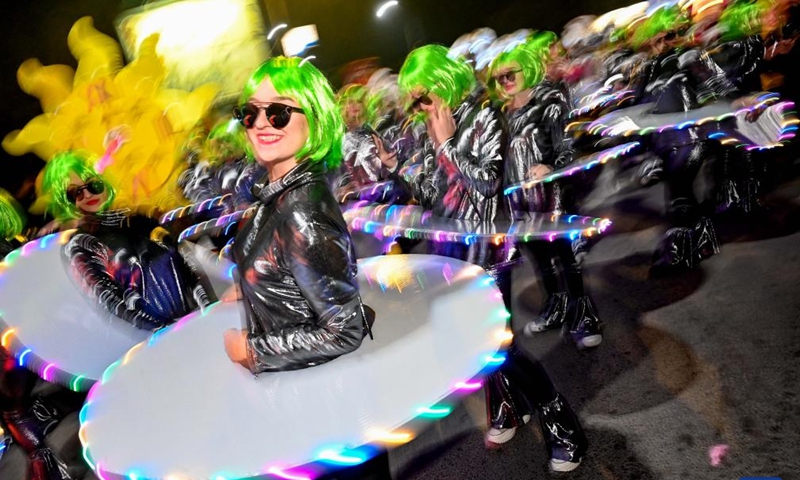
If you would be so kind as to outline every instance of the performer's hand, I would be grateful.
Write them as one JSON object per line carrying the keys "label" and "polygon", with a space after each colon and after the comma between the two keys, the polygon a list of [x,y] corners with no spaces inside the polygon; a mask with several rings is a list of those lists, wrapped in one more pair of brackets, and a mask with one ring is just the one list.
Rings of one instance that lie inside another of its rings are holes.
{"label": "performer's hand", "polygon": [[454,136],[456,131],[456,122],[449,107],[444,106],[440,108],[432,110],[429,114],[428,123],[428,131],[434,144],[434,146],[437,150],[443,143]]}
{"label": "performer's hand", "polygon": [[60,222],[57,220],[53,220],[45,225],[41,228],[40,228],[36,234],[37,238],[59,231],[61,226]]}
{"label": "performer's hand", "polygon": [[372,137],[377,149],[379,157],[381,162],[386,168],[391,169],[396,168],[397,164],[397,152],[389,152],[385,149],[383,141],[378,135],[373,134]]}
{"label": "performer's hand", "polygon": [[537,164],[530,168],[528,172],[528,177],[533,180],[539,180],[543,178],[553,171],[553,168],[547,165],[543,164]]}
{"label": "performer's hand", "polygon": [[239,363],[246,366],[247,364],[247,333],[237,329],[230,329],[225,331],[224,336],[224,340],[226,352],[230,359],[235,363]]}

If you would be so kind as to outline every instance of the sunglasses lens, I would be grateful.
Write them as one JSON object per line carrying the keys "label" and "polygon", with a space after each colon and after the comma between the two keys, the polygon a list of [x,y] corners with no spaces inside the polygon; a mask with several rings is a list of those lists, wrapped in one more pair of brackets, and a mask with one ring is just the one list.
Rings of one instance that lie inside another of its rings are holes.
{"label": "sunglasses lens", "polygon": [[291,107],[280,104],[274,103],[267,106],[265,110],[269,122],[275,129],[281,129],[287,126],[291,118]]}
{"label": "sunglasses lens", "polygon": [[67,200],[71,203],[75,203],[77,199],[78,194],[77,193],[77,188],[71,188],[67,190],[66,195]]}
{"label": "sunglasses lens", "polygon": [[94,180],[87,184],[86,188],[90,194],[96,195],[104,192],[105,188],[104,184],[98,180]]}
{"label": "sunglasses lens", "polygon": [[427,105],[431,105],[433,102],[431,98],[427,95],[424,95],[419,98],[419,100],[420,104]]}
{"label": "sunglasses lens", "polygon": [[256,121],[257,115],[258,117],[259,109],[254,105],[250,104],[246,104],[239,109],[238,113],[238,117],[241,124],[246,128],[252,128]]}

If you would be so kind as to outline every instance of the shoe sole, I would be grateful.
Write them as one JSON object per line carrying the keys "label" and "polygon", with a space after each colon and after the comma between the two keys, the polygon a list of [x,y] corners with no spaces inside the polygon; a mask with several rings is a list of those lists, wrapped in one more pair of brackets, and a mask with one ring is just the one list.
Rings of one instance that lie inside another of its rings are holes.
{"label": "shoe sole", "polygon": [[523,329],[523,333],[527,336],[534,336],[534,334],[541,333],[546,331],[555,329],[560,327],[558,325],[548,326],[544,326],[535,325],[531,326],[527,326]]}
{"label": "shoe sole", "polygon": [[[513,439],[516,434],[516,431],[518,427],[514,427],[499,435],[491,437],[491,440],[488,434],[485,438],[485,444],[489,447],[501,445]],[[532,416],[526,413],[523,417],[523,424],[528,424]]]}
{"label": "shoe sole", "polygon": [[603,337],[599,334],[595,335],[591,335],[583,338],[577,342],[577,343],[580,348],[591,348],[599,346],[602,342]]}
{"label": "shoe sole", "polygon": [[486,445],[491,448],[493,446],[501,445],[506,443],[513,439],[516,434],[516,427],[507,431],[497,435],[491,437],[487,436],[485,440]]}
{"label": "shoe sole", "polygon": [[580,460],[576,462],[559,461],[552,458],[550,462],[550,467],[552,471],[562,473],[569,472],[577,469],[580,464]]}

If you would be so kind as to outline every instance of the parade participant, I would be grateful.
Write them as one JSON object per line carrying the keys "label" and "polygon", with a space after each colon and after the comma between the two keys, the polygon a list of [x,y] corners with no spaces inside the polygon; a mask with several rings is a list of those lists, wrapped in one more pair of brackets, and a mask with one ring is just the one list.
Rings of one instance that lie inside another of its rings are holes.
{"label": "parade participant", "polygon": [[[569,102],[565,90],[544,79],[545,58],[549,44],[537,38],[540,34],[497,56],[490,67],[491,84],[499,97],[505,100],[504,109],[509,130],[509,146],[506,156],[504,174],[504,186],[543,178],[555,168],[563,167],[572,160],[572,152],[564,132],[569,110]],[[521,244],[521,250],[536,266],[547,296],[541,315],[524,327],[525,334],[530,334],[564,326],[563,330],[580,348],[597,346],[602,342],[601,325],[594,304],[584,290],[581,268],[576,261],[569,239],[563,238],[553,241],[538,241]],[[509,212],[563,212],[558,183],[537,183],[530,188],[518,189],[506,196]],[[560,287],[556,263],[562,266],[567,292]]]}
{"label": "parade participant", "polygon": [[[646,47],[653,56],[642,68],[640,73],[632,82],[636,103],[654,103],[652,114],[683,112],[698,108],[705,102],[730,95],[734,90],[722,71],[709,56],[696,50],[680,48],[682,41],[681,35],[688,22],[676,5],[659,9],[639,26],[633,35],[632,42],[636,48]],[[712,144],[696,126],[683,129],[675,129],[647,137],[650,149],[663,160],[668,200],[668,218],[672,226],[666,233],[655,252],[651,272],[659,274],[697,267],[700,261],[719,252],[719,245],[713,225],[701,212],[693,190],[693,182],[702,164],[713,155]]]}
{"label": "parade participant", "polygon": [[371,125],[374,115],[370,114],[367,107],[367,88],[357,83],[343,87],[338,96],[337,103],[347,129],[343,141],[343,159],[338,176],[334,184],[339,198],[347,189],[353,189],[373,183],[379,180],[381,176],[381,164],[373,140],[374,131]]}
{"label": "parade participant", "polygon": [[[39,398],[31,399],[31,392],[37,380],[36,375],[19,365],[19,360],[4,348],[0,346],[0,411],[2,415],[0,423],[15,442],[28,454],[30,463],[30,479],[35,480],[67,480],[71,478],[64,464],[45,443],[45,437],[56,425],[60,419],[58,412]],[[21,209],[13,197],[0,188],[0,260],[26,240],[21,236],[25,222]],[[2,433],[0,435],[0,446],[5,446]]]}
{"label": "parade participant", "polygon": [[261,65],[248,80],[235,113],[245,130],[249,154],[268,171],[254,186],[257,199],[255,214],[240,228],[232,250],[240,273],[238,283],[245,306],[247,331],[229,331],[224,340],[230,359],[246,366],[254,373],[297,369],[322,364],[358,348],[363,338],[367,321],[355,278],[357,269],[354,248],[339,208],[325,180],[328,168],[336,168],[341,160],[344,125],[337,111],[330,85],[320,71],[310,63],[297,58],[276,57]]}
{"label": "parade participant", "polygon": [[[485,89],[478,86],[472,69],[466,62],[448,57],[446,47],[429,45],[411,51],[399,73],[400,90],[411,98],[410,109],[412,116],[426,125],[426,133],[422,139],[421,165],[413,179],[403,180],[420,204],[437,216],[491,224],[502,209],[500,191],[507,138],[501,113],[487,103]],[[565,400],[557,392],[542,365],[512,343],[508,351],[508,360],[486,381],[487,405],[491,426],[486,438],[488,444],[504,443],[513,437],[517,426],[524,423],[527,411],[524,398],[538,408],[552,468],[557,471],[568,471],[577,467],[586,450],[586,438],[575,415]],[[456,242],[438,242],[432,245],[433,252],[466,260],[484,267],[495,278],[510,312],[510,271],[512,262],[507,261],[507,249],[493,244],[477,243],[466,245]],[[390,152],[382,151],[381,158],[387,168],[396,168],[397,160]]]}
{"label": "parade participant", "polygon": [[[762,1],[754,2],[735,1],[727,6],[719,18],[718,27],[720,34],[718,44],[709,49],[708,54],[722,69],[736,90],[736,96],[742,96],[762,90],[760,75],[762,71],[765,52],[764,43],[760,35],[763,18],[767,18],[771,2]],[[721,181],[717,193],[719,210],[725,210],[737,206],[745,213],[750,213],[758,208],[758,199],[763,169],[763,162],[759,154],[750,150],[725,145],[721,147],[722,155]]]}
{"label": "parade participant", "polygon": [[[247,330],[228,330],[223,338],[229,359],[246,367],[254,374],[307,368],[326,363],[357,349],[370,328],[375,313],[361,302],[356,278],[357,268],[354,246],[341,212],[326,180],[328,170],[338,167],[342,157],[342,144],[345,126],[337,110],[332,89],[324,75],[308,61],[299,58],[273,57],[255,70],[244,87],[235,115],[240,121],[248,142],[248,154],[268,171],[252,188],[256,196],[255,213],[240,228],[234,242],[233,255],[239,271],[237,287],[244,305]],[[335,478],[389,478],[388,454],[382,453],[364,464],[335,474]]]}
{"label": "parade participant", "polygon": [[140,329],[155,330],[165,326],[196,309],[208,305],[210,300],[196,272],[180,254],[165,230],[159,227],[155,219],[133,214],[130,209],[111,209],[115,196],[115,188],[94,170],[91,155],[78,151],[58,153],[48,164],[44,171],[43,190],[50,198],[50,210],[59,220],[78,219],[78,229],[65,248],[73,277],[87,295],[94,299],[105,311],[130,323]]}

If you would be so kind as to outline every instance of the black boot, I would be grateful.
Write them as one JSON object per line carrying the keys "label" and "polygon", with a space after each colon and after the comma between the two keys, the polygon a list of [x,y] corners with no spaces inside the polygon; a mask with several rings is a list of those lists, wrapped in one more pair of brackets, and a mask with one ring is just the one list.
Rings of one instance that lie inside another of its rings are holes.
{"label": "black boot", "polygon": [[3,413],[4,420],[14,441],[29,454],[31,465],[31,480],[71,480],[65,465],[57,459],[51,449],[46,446],[40,421],[25,411],[19,410],[12,410]]}
{"label": "black boot", "polygon": [[651,269],[651,274],[656,275],[675,273],[693,269],[697,263],[697,257],[695,253],[694,230],[690,228],[680,227],[675,227],[668,230],[654,253]]}
{"label": "black boot", "polygon": [[50,448],[41,448],[30,454],[31,470],[31,480],[71,480],[66,467],[55,455]]}
{"label": "black boot", "polygon": [[602,323],[597,315],[596,308],[591,299],[588,295],[584,295],[576,299],[571,300],[567,317],[568,321],[564,323],[562,330],[562,336],[567,336],[581,349],[595,347],[599,345],[602,341]]}
{"label": "black boot", "polygon": [[56,407],[52,405],[45,399],[40,396],[36,396],[27,412],[37,420],[44,436],[47,436],[58,424],[63,417]]}
{"label": "black boot", "polygon": [[554,471],[563,472],[575,470],[588,449],[588,441],[576,415],[567,402],[561,395],[557,394],[555,399],[547,404],[539,405],[541,427],[550,460],[550,466]]}
{"label": "black boot", "polygon": [[549,329],[558,328],[562,326],[565,320],[567,312],[568,295],[564,292],[560,292],[549,295],[538,318],[530,322],[525,326],[523,331],[525,335],[532,335],[536,333],[545,331]]}
{"label": "black boot", "polygon": [[695,226],[693,234],[694,246],[694,250],[697,263],[720,252],[720,245],[716,235],[714,227],[711,221],[706,217],[701,217]]}

